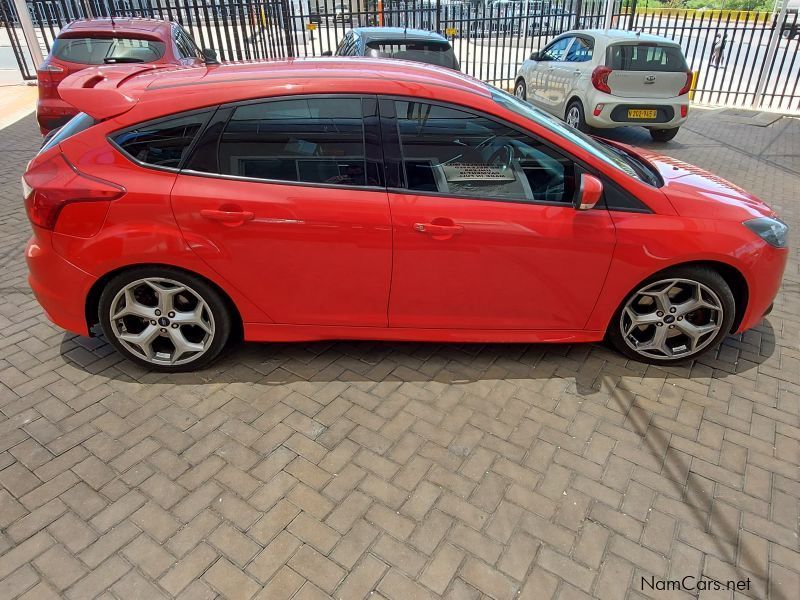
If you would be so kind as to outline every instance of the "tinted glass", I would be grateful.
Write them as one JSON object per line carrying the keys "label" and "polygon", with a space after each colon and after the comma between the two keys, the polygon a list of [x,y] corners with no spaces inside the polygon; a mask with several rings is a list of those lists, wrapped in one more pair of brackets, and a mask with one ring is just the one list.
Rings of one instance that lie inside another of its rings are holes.
{"label": "tinted glass", "polygon": [[542,59],[553,61],[561,60],[565,54],[566,50],[573,38],[567,37],[556,41],[546,48],[542,53]]}
{"label": "tinted glass", "polygon": [[453,69],[459,69],[452,47],[448,43],[438,42],[406,40],[408,41],[374,41],[367,43],[366,55],[372,57],[381,57],[408,60],[441,66]]}
{"label": "tinted glass", "polygon": [[189,147],[198,133],[204,125],[210,113],[205,112],[192,115],[179,117],[140,125],[116,135],[112,139],[122,150],[134,159],[140,162],[155,166],[175,168],[179,167]]}
{"label": "tinted glass", "polygon": [[95,120],[85,113],[78,113],[63,126],[52,132],[45,140],[39,152],[42,152],[81,132],[95,124]]}
{"label": "tinted glass", "polygon": [[592,60],[593,48],[593,42],[584,38],[575,38],[574,43],[570,47],[565,59],[568,62],[586,62]]}
{"label": "tinted glass", "polygon": [[685,72],[689,69],[680,48],[676,46],[651,44],[617,44],[609,47],[607,60],[608,66],[615,70],[640,71],[678,72]]}
{"label": "tinted glass", "polygon": [[63,61],[95,65],[111,62],[151,62],[159,59],[164,55],[165,47],[164,42],[143,39],[123,38],[101,38],[84,37],[80,38],[59,38],[55,40],[52,50],[53,56]]}
{"label": "tinted glass", "polygon": [[222,133],[219,146],[219,167],[222,174],[270,180],[338,185],[379,185],[366,176],[363,122],[360,98],[315,98],[272,101],[238,107]]}
{"label": "tinted glass", "polygon": [[410,190],[439,193],[456,196],[536,202],[571,202],[574,191],[574,167],[571,161],[560,155],[536,139],[490,119],[455,109],[417,102],[399,101],[395,104],[407,186]]}

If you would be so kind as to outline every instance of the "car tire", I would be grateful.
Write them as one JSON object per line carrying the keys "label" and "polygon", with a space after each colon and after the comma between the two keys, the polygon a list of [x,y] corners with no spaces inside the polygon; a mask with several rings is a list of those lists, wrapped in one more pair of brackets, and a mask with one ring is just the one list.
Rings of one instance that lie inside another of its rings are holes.
{"label": "car tire", "polygon": [[524,101],[528,100],[527,99],[527,92],[526,83],[524,79],[521,78],[517,80],[515,85],[514,92],[515,97]]}
{"label": "car tire", "polygon": [[229,304],[218,290],[200,277],[173,267],[135,267],[113,277],[104,287],[98,303],[98,317],[105,337],[121,354],[133,362],[151,370],[165,372],[178,372],[201,369],[216,360],[229,341],[233,327],[232,313]]}
{"label": "car tire", "polygon": [[653,140],[659,142],[666,142],[672,140],[677,134],[679,130],[679,126],[674,128],[664,129],[660,129],[652,128],[648,130]]}
{"label": "car tire", "polygon": [[[717,271],[704,267],[685,266],[673,268],[655,275],[639,285],[624,299],[608,326],[607,339],[619,352],[634,360],[654,364],[672,364],[693,359],[717,346],[730,331],[735,316],[736,302],[729,285]],[[698,302],[697,308],[688,312],[689,300]],[[663,303],[664,296],[659,294],[666,294],[669,304]]]}
{"label": "car tire", "polygon": [[571,102],[568,106],[565,113],[565,122],[570,126],[582,132],[586,132],[589,129],[586,123],[584,110],[581,101],[576,99]]}

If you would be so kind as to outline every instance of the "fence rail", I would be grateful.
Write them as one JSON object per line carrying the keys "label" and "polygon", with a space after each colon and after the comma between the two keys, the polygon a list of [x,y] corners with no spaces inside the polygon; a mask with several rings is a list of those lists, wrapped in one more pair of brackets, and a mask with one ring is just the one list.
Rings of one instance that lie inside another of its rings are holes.
{"label": "fence rail", "polygon": [[[380,25],[436,30],[450,39],[464,72],[493,84],[511,88],[520,63],[533,51],[541,48],[554,37],[571,29],[599,28],[605,25],[606,4],[598,0],[502,0],[483,6],[455,0],[263,0],[29,0],[27,4],[42,50],[48,52],[61,27],[75,18],[136,16],[174,20],[182,24],[202,47],[215,48],[221,60],[257,60],[290,57],[318,56],[335,49],[348,29],[357,26]],[[743,11],[654,10],[637,6],[637,0],[614,0],[611,26],[665,36],[680,42],[691,69],[697,73],[694,100],[702,103],[763,108],[800,113],[800,72],[798,18],[796,11],[785,15]],[[19,26],[13,0],[0,0],[0,19],[24,78],[33,80],[36,75]],[[779,36],[773,61],[768,61],[768,47],[773,36]],[[724,46],[718,64],[712,52],[715,44]],[[760,91],[758,81],[766,72],[766,86]]]}

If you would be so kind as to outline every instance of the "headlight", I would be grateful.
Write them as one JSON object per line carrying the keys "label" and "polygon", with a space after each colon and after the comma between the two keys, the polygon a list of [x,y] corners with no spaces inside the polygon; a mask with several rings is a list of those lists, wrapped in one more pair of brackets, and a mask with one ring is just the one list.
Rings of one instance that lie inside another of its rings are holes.
{"label": "headlight", "polygon": [[785,248],[787,244],[788,225],[777,218],[761,217],[746,221],[743,224],[749,229],[769,244],[775,247],[781,248]]}

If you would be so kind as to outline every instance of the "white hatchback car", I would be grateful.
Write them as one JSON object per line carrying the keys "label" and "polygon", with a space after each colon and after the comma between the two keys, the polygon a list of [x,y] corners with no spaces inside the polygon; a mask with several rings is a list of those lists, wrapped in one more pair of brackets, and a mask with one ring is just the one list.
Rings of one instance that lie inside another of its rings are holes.
{"label": "white hatchback car", "polygon": [[680,47],[676,42],[659,36],[619,30],[588,30],[569,31],[557,37],[541,51],[535,52],[522,64],[515,81],[514,93],[518,97],[564,120],[570,125],[584,131],[589,127],[602,128],[636,125],[647,127],[654,141],[667,141],[673,138],[687,117],[692,76]]}

